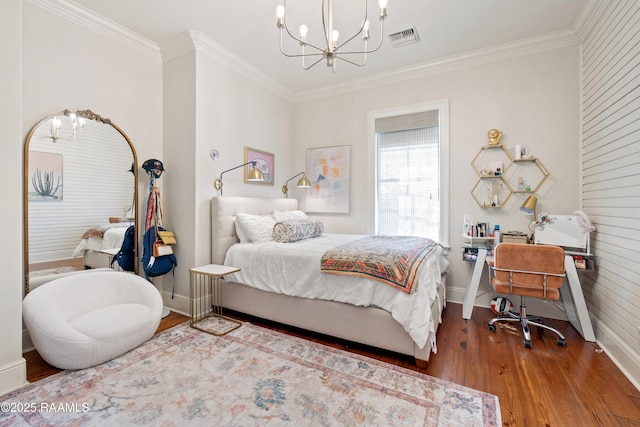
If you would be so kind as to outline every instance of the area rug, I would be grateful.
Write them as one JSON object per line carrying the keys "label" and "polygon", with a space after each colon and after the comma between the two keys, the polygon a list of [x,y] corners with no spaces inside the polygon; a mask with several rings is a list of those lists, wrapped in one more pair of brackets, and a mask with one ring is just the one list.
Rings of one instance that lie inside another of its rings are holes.
{"label": "area rug", "polygon": [[64,371],[0,397],[0,426],[49,426],[124,425],[183,426],[188,425],[233,426],[500,426],[501,420],[498,397],[416,372],[246,323],[228,335],[217,337],[191,328],[185,323],[161,333],[133,351],[96,367],[78,371]]}
{"label": "area rug", "polygon": [[30,278],[35,277],[39,277],[46,276],[54,274],[62,274],[71,272],[79,270],[75,267],[69,266],[63,266],[59,267],[30,271],[29,274]]}

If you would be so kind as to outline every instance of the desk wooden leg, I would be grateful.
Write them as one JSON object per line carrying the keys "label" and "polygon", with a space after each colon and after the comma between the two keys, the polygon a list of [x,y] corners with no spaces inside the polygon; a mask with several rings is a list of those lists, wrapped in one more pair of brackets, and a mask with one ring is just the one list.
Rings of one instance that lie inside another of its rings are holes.
{"label": "desk wooden leg", "polygon": [[565,255],[565,267],[569,289],[565,286],[561,286],[560,290],[567,315],[569,321],[583,337],[586,341],[595,342],[596,340],[592,325],[586,305],[580,281],[572,255]]}
{"label": "desk wooden leg", "polygon": [[478,254],[468,281],[467,287],[463,303],[462,317],[465,319],[470,319],[472,314],[477,293],[484,268],[487,255],[488,249],[484,248],[478,248]]}

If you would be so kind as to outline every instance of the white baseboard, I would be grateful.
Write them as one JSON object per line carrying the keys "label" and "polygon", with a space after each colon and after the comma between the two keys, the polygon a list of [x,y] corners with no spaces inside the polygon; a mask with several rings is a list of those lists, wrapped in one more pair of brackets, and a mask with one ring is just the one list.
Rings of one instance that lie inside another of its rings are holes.
{"label": "white baseboard", "polygon": [[592,318],[594,329],[597,333],[597,343],[606,353],[614,363],[633,384],[640,391],[640,355],[631,348],[611,329],[605,325],[596,318]]}
{"label": "white baseboard", "polygon": [[165,291],[160,291],[163,299],[164,306],[177,313],[190,317],[190,298],[181,295],[175,294],[173,298],[171,296],[171,292]]}
{"label": "white baseboard", "polygon": [[26,361],[23,357],[14,362],[0,367],[0,396],[19,388],[27,384],[26,369]]}

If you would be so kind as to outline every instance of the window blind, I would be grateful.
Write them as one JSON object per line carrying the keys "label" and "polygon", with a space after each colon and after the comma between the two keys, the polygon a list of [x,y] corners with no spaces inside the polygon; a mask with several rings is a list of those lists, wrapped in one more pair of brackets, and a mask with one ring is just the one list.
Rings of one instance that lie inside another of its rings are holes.
{"label": "window blind", "polygon": [[439,135],[438,110],[434,110],[378,119],[375,120],[377,165],[376,188],[376,233],[383,235],[414,235],[438,240],[440,224]]}

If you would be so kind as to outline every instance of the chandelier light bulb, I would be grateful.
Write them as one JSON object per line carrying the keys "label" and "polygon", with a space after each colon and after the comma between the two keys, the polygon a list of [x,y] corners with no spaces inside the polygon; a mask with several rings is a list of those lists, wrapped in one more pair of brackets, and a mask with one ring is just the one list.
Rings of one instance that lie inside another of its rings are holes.
{"label": "chandelier light bulb", "polygon": [[378,0],[378,4],[381,10],[387,7],[388,1],[389,0]]}
{"label": "chandelier light bulb", "polygon": [[308,32],[308,28],[306,25],[302,24],[299,28],[300,38],[300,44],[304,46],[305,43],[306,45],[306,36]]}
{"label": "chandelier light bulb", "polygon": [[332,34],[332,38],[333,46],[332,46],[334,49],[337,48],[338,43],[339,33],[337,30],[333,30]]}
{"label": "chandelier light bulb", "polygon": [[286,27],[285,26],[284,18],[285,14],[285,9],[283,5],[279,5],[276,7],[277,23],[277,28],[281,30]]}
{"label": "chandelier light bulb", "polygon": [[362,38],[365,42],[369,39],[369,34],[370,22],[367,18],[363,23]]}

